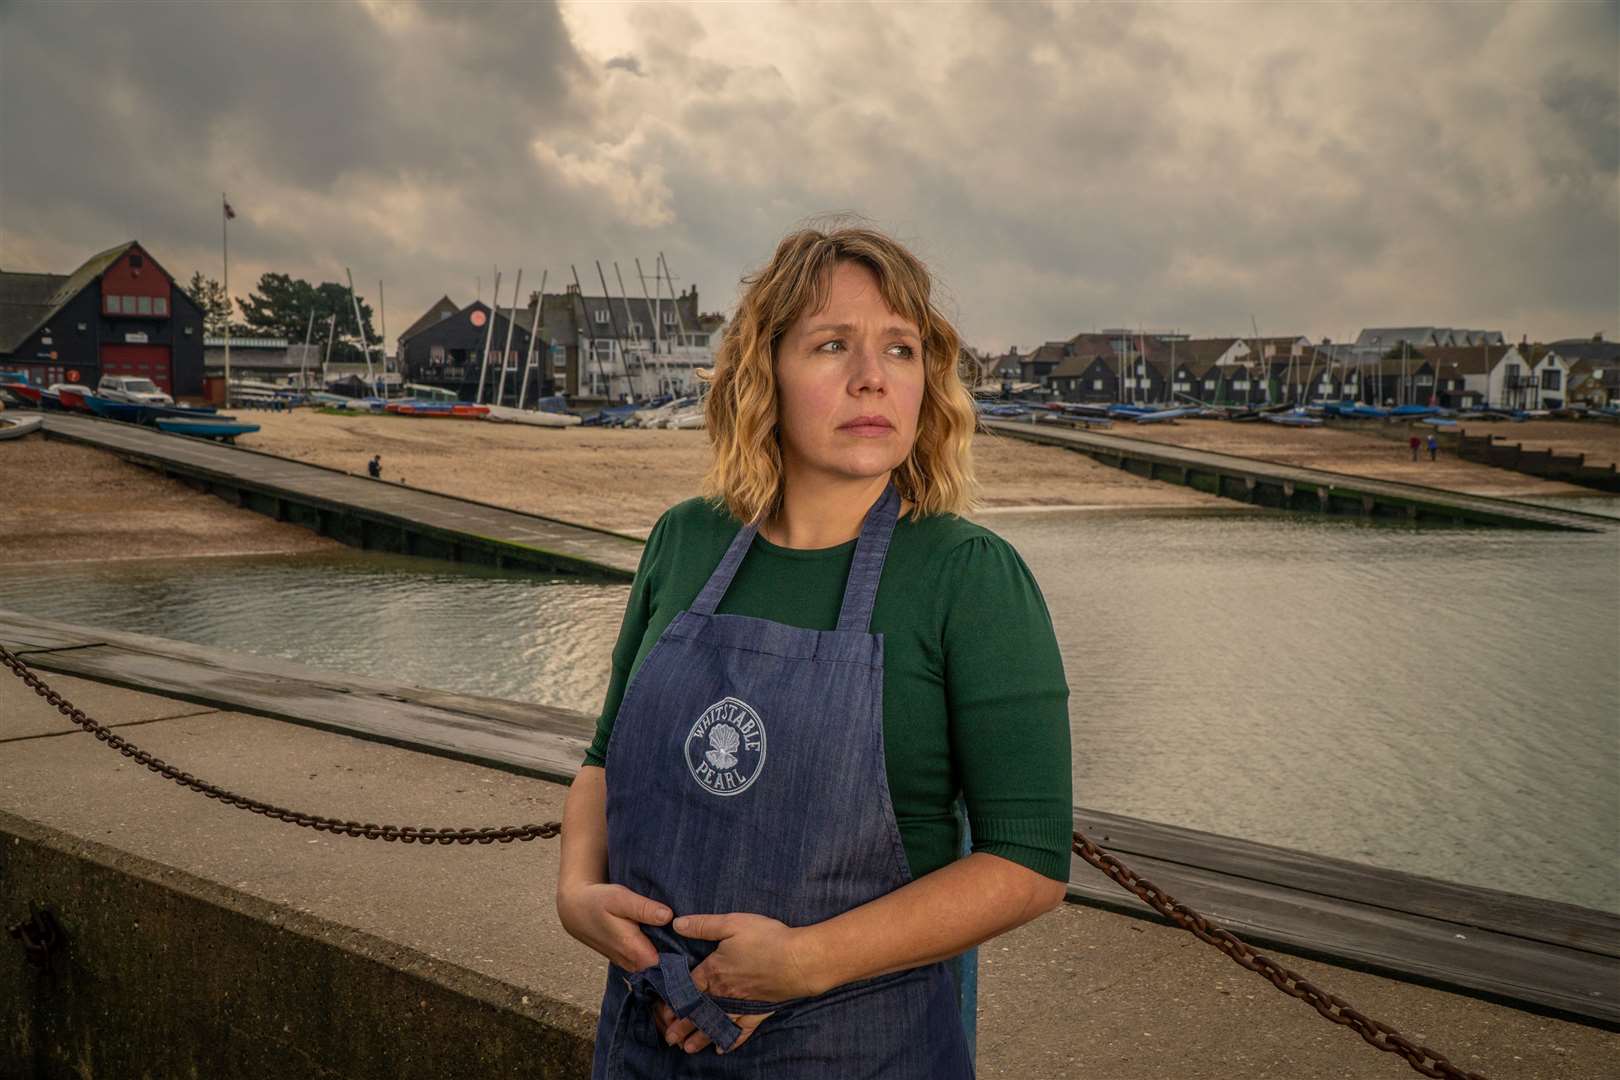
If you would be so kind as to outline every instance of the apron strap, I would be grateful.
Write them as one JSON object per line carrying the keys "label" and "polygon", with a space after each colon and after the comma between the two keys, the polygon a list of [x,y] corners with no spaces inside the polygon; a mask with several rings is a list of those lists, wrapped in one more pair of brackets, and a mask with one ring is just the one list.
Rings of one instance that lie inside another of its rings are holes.
{"label": "apron strap", "polygon": [[758,530],[758,525],[745,525],[737,533],[719,564],[689,609],[694,614],[707,616],[714,615],[718,606],[748,551]]}
{"label": "apron strap", "polygon": [[878,586],[898,515],[900,498],[891,481],[867,515],[860,534],[847,581],[838,624],[838,631],[868,632]]}
{"label": "apron strap", "polygon": [[[863,523],[847,580],[837,630],[866,632],[869,627],[878,585],[898,514],[900,499],[891,482],[869,510]],[[713,616],[758,533],[758,525],[744,525],[734,537],[722,559],[689,609],[694,615]]]}
{"label": "apron strap", "polygon": [[633,973],[628,977],[633,987],[651,991],[666,1002],[677,1017],[690,1020],[722,1051],[730,1050],[741,1036],[741,1030],[725,1011],[696,987],[691,977],[689,958],[677,953],[660,953],[658,966]]}

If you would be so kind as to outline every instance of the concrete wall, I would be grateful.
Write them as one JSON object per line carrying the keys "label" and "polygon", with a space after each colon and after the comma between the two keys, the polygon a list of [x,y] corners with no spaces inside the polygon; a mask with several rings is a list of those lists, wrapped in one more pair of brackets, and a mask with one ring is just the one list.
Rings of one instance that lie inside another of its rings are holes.
{"label": "concrete wall", "polygon": [[65,931],[65,943],[42,970],[29,962],[18,939],[0,938],[0,1017],[6,1017],[0,1076],[43,1079],[196,1077],[269,1080],[289,1078],[435,1080],[453,1076],[546,1078],[588,1076],[595,1017],[575,1007],[519,997],[516,988],[400,946],[0,812],[0,921],[8,928],[30,917],[30,900],[47,906]]}

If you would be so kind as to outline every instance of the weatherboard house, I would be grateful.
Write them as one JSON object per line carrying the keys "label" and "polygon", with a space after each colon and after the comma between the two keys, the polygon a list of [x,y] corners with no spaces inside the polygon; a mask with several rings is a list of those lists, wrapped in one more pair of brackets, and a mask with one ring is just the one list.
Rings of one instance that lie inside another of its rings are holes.
{"label": "weatherboard house", "polygon": [[203,311],[136,240],[97,253],[68,275],[0,270],[0,368],[26,372],[32,381],[45,385],[61,382],[95,386],[103,375],[144,376],[177,398],[203,395],[204,342]]}

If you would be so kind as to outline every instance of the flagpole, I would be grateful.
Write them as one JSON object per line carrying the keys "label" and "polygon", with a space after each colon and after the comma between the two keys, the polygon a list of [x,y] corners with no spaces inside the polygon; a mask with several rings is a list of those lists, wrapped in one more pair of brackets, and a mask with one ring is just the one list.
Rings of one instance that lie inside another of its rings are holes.
{"label": "flagpole", "polygon": [[222,191],[222,264],[223,288],[227,304],[226,323],[224,330],[224,407],[228,409],[230,405],[230,369],[231,303],[229,294],[228,263],[228,200]]}

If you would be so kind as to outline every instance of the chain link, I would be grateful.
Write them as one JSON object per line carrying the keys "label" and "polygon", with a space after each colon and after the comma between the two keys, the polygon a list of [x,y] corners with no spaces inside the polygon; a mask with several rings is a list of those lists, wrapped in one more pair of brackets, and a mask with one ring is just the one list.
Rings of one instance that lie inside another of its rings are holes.
{"label": "chain link", "polygon": [[556,821],[520,826],[468,828],[440,828],[373,824],[307,814],[243,796],[201,780],[170,765],[115,734],[69,702],[36,675],[17,655],[0,645],[0,661],[56,710],[99,740],[152,771],[200,794],[266,817],[319,831],[366,839],[379,839],[391,842],[434,844],[484,844],[556,838],[561,832],[561,823]]}
{"label": "chain link", "polygon": [[[1072,851],[1169,920],[1208,943],[1251,972],[1261,975],[1283,992],[1310,1004],[1326,1019],[1354,1030],[1374,1048],[1401,1056],[1422,1076],[1447,1080],[1488,1080],[1481,1074],[1460,1069],[1435,1050],[1414,1043],[1384,1023],[1364,1016],[1344,1000],[1319,988],[1264,955],[1136,873],[1077,830],[1073,834]],[[0,646],[0,662],[67,718],[125,756],[183,786],[236,807],[291,824],[357,838],[425,844],[483,844],[556,838],[562,830],[560,821],[520,826],[444,829],[363,823],[300,813],[237,794],[198,779],[141,750],[86,715],[39,678],[23,660],[4,646]]]}

